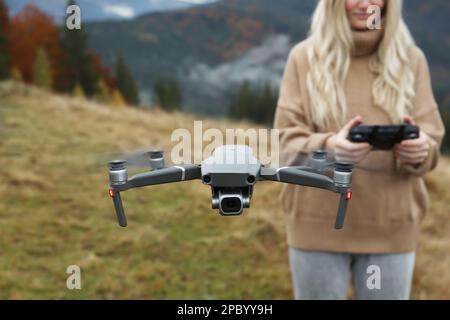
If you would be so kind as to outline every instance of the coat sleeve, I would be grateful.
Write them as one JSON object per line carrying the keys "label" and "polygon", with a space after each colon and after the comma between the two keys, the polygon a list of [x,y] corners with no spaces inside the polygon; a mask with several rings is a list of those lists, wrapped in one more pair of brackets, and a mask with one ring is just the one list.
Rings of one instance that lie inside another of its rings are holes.
{"label": "coat sleeve", "polygon": [[411,115],[421,131],[425,132],[430,138],[429,143],[430,147],[429,156],[423,163],[419,165],[403,164],[397,160],[397,167],[400,172],[416,176],[421,176],[435,168],[438,162],[440,154],[440,149],[445,132],[445,128],[440,114],[439,109],[434,97],[432,89],[430,73],[427,60],[423,52],[419,49],[418,66],[415,75],[415,89],[414,108]]}
{"label": "coat sleeve", "polygon": [[310,121],[308,121],[307,114],[303,102],[301,88],[299,80],[299,71],[296,59],[297,60],[295,47],[290,52],[284,71],[275,115],[274,128],[279,130],[281,158],[285,161],[298,152],[309,152],[319,149],[324,149],[326,140],[334,133],[330,132],[314,132]]}

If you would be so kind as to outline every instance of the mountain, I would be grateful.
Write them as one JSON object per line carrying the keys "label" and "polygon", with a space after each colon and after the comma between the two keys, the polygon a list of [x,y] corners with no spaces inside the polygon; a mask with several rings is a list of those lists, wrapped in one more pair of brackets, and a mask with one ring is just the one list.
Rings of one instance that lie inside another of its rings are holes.
{"label": "mountain", "polygon": [[144,15],[132,20],[111,23],[107,22],[100,22],[85,24],[90,37],[91,47],[100,52],[107,63],[112,65],[117,54],[124,54],[140,85],[141,93],[149,97],[153,81],[159,77],[170,76],[179,78],[183,84],[187,110],[216,115],[226,114],[230,96],[230,83],[237,85],[241,80],[258,78],[278,85],[287,54],[294,39],[301,39],[306,33],[309,18],[308,14],[314,8],[314,2],[306,1],[236,0],[226,0],[198,7],[173,12],[157,13]]}
{"label": "mountain", "polygon": [[[189,110],[214,115],[222,115],[226,113],[230,98],[231,89],[245,79],[262,82],[271,82],[274,87],[278,86],[289,49],[306,36],[309,27],[311,14],[317,1],[279,0],[226,0],[184,10],[146,14],[130,20],[117,22],[98,22],[85,24],[90,36],[90,46],[99,52],[110,66],[119,52],[125,56],[140,85],[140,89],[145,101],[151,100],[151,91],[152,83],[156,78],[166,76],[176,77],[183,83],[186,107]],[[448,33],[448,17],[450,13],[450,2],[445,0],[407,0],[405,4],[405,18],[419,44],[424,50],[430,61],[435,93],[441,105],[450,103],[448,84],[450,80],[450,37]]]}
{"label": "mountain", "polygon": [[[150,12],[157,12],[175,10],[186,8],[196,5],[213,2],[218,0],[127,0],[77,0],[76,3],[80,6],[83,21],[116,20],[129,19],[142,14]],[[67,0],[5,0],[12,14],[16,14],[27,4],[32,4],[37,6],[42,9],[55,18],[55,21],[62,21],[66,14],[66,10]]]}

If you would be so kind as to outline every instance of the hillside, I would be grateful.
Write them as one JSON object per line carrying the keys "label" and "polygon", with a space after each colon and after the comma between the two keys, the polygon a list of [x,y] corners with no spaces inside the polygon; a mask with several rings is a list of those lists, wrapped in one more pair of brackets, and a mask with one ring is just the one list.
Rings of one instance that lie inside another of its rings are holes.
{"label": "hillside", "polygon": [[[279,192],[279,186],[269,183],[256,186],[252,207],[241,217],[226,219],[210,209],[210,191],[197,181],[137,190],[124,194],[124,199],[130,226],[126,230],[117,226],[111,202],[107,194],[108,183],[107,168],[98,162],[99,155],[156,145],[169,149],[171,130],[181,127],[191,128],[194,117],[181,114],[168,114],[158,110],[146,111],[131,108],[119,109],[65,96],[52,95],[33,88],[7,82],[0,84],[0,195],[0,248],[0,298],[128,299],[132,298],[251,299],[288,299],[292,297],[283,217],[278,204],[270,196]],[[448,209],[450,205],[448,186],[450,179],[450,159],[442,158],[439,168],[426,178],[431,191],[432,207],[425,223],[417,258],[417,266],[414,280],[413,299],[450,299],[450,247]],[[66,267],[73,264],[80,265],[82,272],[82,291],[66,290]],[[204,126],[221,128],[248,127],[249,124],[206,120]]]}
{"label": "hillside", "polygon": [[[230,89],[245,79],[253,81],[270,82],[277,88],[289,49],[306,36],[315,1],[281,0],[227,0],[198,7],[172,12],[146,14],[128,21],[114,22],[100,22],[85,24],[90,36],[90,46],[99,52],[108,64],[112,65],[117,54],[121,53],[126,57],[144,95],[148,99],[153,82],[156,78],[166,76],[178,77],[183,85],[187,109],[209,115],[224,115],[229,105]],[[450,81],[450,61],[447,54],[450,50],[450,39],[448,33],[448,17],[450,13],[450,2],[443,0],[422,1],[418,0],[409,0],[405,2],[405,18],[417,42],[424,50],[430,60],[434,89],[440,105],[449,109],[450,93],[446,84]]]}
{"label": "hillside", "polygon": [[[174,10],[189,7],[196,4],[174,0],[165,0],[161,1],[155,0],[146,0],[148,1],[136,0],[127,1],[119,0],[110,0],[106,1],[100,0],[77,0],[76,2],[82,10],[83,14],[83,20],[88,21],[113,20],[121,20],[131,18],[140,13],[145,12],[154,12]],[[13,14],[19,12],[25,5],[30,4],[36,5],[44,10],[58,21],[63,21],[66,11],[67,0],[6,0],[7,5],[9,6]],[[208,0],[204,0],[203,2],[208,2]]]}

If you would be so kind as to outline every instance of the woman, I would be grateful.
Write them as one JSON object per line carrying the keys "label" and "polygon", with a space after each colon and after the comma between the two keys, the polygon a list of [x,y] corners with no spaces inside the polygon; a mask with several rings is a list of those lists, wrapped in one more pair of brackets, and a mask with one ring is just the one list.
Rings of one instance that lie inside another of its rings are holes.
{"label": "woman", "polygon": [[[274,126],[279,129],[282,153],[307,152],[317,149],[332,151],[339,162],[356,164],[353,176],[353,197],[349,205],[344,230],[333,230],[337,201],[336,196],[320,189],[286,185],[281,193],[282,205],[287,217],[287,231],[294,290],[296,299],[346,299],[351,278],[357,299],[408,299],[413,275],[415,252],[421,221],[428,207],[428,195],[421,177],[436,166],[444,129],[432,91],[428,66],[424,55],[414,42],[401,16],[402,2],[398,0],[320,0],[314,14],[310,36],[291,50],[284,73]],[[390,151],[372,151],[369,144],[349,142],[346,138],[350,129],[363,122],[367,124],[398,124],[404,122],[418,125],[421,130],[420,138],[403,142]],[[380,28],[369,28],[367,10],[372,4],[382,9]]]}

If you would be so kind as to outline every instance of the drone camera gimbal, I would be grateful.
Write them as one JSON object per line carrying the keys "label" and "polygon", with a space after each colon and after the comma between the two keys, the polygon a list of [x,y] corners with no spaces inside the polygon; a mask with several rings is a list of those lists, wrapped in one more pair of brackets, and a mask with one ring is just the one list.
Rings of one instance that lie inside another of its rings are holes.
{"label": "drone camera gimbal", "polygon": [[338,209],[335,224],[335,230],[343,227],[347,205],[352,195],[351,187],[352,173],[352,166],[344,164],[334,164],[333,179],[327,176],[322,172],[330,165],[327,161],[327,153],[323,151],[316,151],[311,158],[309,166],[295,166],[275,168],[263,165],[253,156],[250,147],[238,145],[226,145],[216,149],[211,157],[207,158],[199,165],[188,164],[165,167],[163,152],[157,150],[149,152],[149,159],[151,171],[137,174],[128,179],[126,161],[118,160],[109,162],[109,171],[110,185],[109,194],[112,198],[119,224],[122,228],[127,226],[127,220],[125,215],[120,193],[133,188],[199,179],[203,184],[211,187],[212,198],[212,208],[219,210],[220,214],[227,216],[240,215],[244,209],[250,207],[254,186],[259,181],[273,181],[325,189],[340,194]]}

